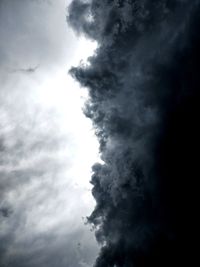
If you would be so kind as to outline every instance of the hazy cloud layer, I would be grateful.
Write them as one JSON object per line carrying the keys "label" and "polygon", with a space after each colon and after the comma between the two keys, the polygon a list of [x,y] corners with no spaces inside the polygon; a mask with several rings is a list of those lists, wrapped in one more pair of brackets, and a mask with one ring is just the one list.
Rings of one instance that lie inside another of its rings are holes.
{"label": "hazy cloud layer", "polygon": [[85,109],[85,115],[92,119],[100,144],[101,156],[104,164],[94,164],[92,177],[93,195],[96,201],[96,207],[89,218],[90,223],[96,228],[96,237],[102,248],[94,266],[99,267],[171,266],[194,265],[197,258],[194,240],[197,229],[198,191],[197,180],[198,172],[199,131],[198,127],[199,115],[199,64],[200,56],[199,21],[200,2],[187,0],[148,0],[104,0],[100,1],[96,0],[88,1],[74,0],[70,6],[68,20],[75,31],[98,41],[98,48],[95,56],[91,57],[89,66],[72,67],[71,72],[72,76],[79,81],[81,85],[88,88],[90,98]]}
{"label": "hazy cloud layer", "polygon": [[[0,7],[0,131],[0,266],[31,267],[39,266],[44,267],[68,267],[91,266],[97,252],[97,245],[89,227],[84,225],[85,221],[84,217],[89,214],[94,204],[90,195],[89,177],[91,163],[95,154],[85,157],[85,150],[89,142],[86,135],[92,136],[90,124],[85,120],[81,110],[81,102],[77,87],[67,76],[67,70],[77,53],[78,42],[66,22],[66,7],[68,1],[60,0],[56,1],[24,0],[0,0]],[[91,146],[95,140],[90,140]],[[90,154],[91,149],[87,148]]]}

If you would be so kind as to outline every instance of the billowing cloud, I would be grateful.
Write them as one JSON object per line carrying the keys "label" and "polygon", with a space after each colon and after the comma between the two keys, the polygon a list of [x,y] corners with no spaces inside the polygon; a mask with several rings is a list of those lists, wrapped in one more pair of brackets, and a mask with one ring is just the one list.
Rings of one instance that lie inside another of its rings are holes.
{"label": "billowing cloud", "polygon": [[86,66],[73,67],[69,73],[84,87],[88,88],[90,99],[85,106],[85,114],[92,120],[100,145],[101,157],[104,163],[94,165],[91,182],[93,186],[93,195],[96,201],[96,207],[88,219],[91,224],[96,228],[96,237],[102,248],[96,262],[95,267],[170,266],[180,266],[187,261],[191,266],[196,254],[193,241],[197,229],[198,191],[197,181],[198,171],[198,149],[199,131],[198,127],[199,99],[199,67],[200,57],[199,48],[200,44],[199,33],[200,22],[199,17],[200,1],[178,0],[173,1],[163,0],[150,1],[146,0],[116,0],[88,1],[74,0],[69,7],[68,21],[75,30],[98,42],[98,47],[94,56],[89,59],[90,65]]}

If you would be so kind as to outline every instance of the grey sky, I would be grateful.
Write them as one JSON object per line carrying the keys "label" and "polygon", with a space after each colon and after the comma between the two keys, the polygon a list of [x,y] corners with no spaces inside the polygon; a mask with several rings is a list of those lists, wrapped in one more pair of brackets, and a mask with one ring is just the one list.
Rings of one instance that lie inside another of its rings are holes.
{"label": "grey sky", "polygon": [[59,0],[54,1],[24,0],[0,0],[0,100],[0,237],[1,241],[0,250],[0,266],[31,267],[37,266],[46,267],[68,267],[91,266],[95,259],[98,249],[92,233],[90,227],[84,225],[84,217],[90,214],[94,204],[90,191],[90,167],[97,158],[98,145],[93,133],[90,121],[83,116],[81,108],[86,95],[67,74],[68,68],[73,64],[77,64],[82,58],[86,59],[95,46],[82,38],[77,38],[69,28],[66,22],[66,7],[69,1]]}

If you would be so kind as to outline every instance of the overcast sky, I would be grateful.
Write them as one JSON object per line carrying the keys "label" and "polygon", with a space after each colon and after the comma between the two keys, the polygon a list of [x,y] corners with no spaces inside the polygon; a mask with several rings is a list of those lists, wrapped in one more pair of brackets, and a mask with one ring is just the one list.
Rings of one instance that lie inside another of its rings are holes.
{"label": "overcast sky", "polygon": [[95,203],[90,192],[91,188],[89,183],[91,171],[91,165],[98,160],[98,144],[93,132],[91,122],[82,114],[82,107],[87,95],[85,90],[78,85],[68,74],[68,69],[73,65],[78,65],[80,60],[84,60],[93,53],[96,44],[75,35],[66,22],[66,7],[70,0],[0,0],[0,129],[0,266],[31,267],[39,266],[46,267],[67,267],[92,266],[97,254],[98,250],[94,235],[89,226],[84,225],[85,217],[91,213]]}
{"label": "overcast sky", "polygon": [[[199,122],[200,55],[199,51],[200,43],[200,0],[72,0],[71,4],[68,0],[0,0],[0,220],[0,267],[141,267],[198,266],[199,255],[196,244],[197,239],[199,210],[199,160],[197,156],[199,152]],[[87,99],[83,114],[82,107]]]}

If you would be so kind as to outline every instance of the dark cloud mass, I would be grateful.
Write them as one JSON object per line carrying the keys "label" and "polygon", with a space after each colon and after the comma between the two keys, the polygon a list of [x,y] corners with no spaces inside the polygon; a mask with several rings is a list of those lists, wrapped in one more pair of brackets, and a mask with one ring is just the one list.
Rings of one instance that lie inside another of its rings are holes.
{"label": "dark cloud mass", "polygon": [[80,83],[84,87],[88,88],[90,98],[85,108],[85,115],[92,119],[100,145],[101,156],[104,163],[94,165],[91,182],[93,186],[93,195],[96,201],[96,207],[88,219],[91,224],[96,228],[96,237],[102,247],[94,267],[182,266],[184,263],[189,266],[197,265],[197,248],[195,242],[197,238],[198,189],[197,182],[198,172],[199,130],[199,84],[200,40],[199,36],[200,22],[199,14],[200,8],[200,1],[190,0],[100,0],[85,1],[74,0],[69,7],[68,21],[75,30],[98,42],[98,47],[94,56],[89,59],[90,65],[86,66],[73,67],[70,72]]}

